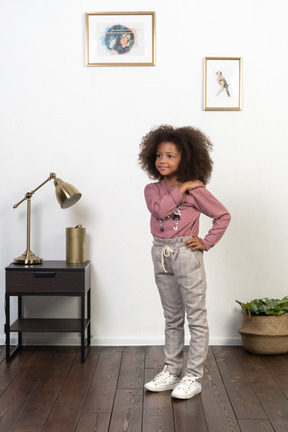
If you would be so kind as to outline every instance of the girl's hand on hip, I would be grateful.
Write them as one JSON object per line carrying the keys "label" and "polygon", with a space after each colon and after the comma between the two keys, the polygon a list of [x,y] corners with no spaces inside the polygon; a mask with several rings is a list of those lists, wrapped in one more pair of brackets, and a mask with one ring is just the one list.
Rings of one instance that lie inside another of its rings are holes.
{"label": "girl's hand on hip", "polygon": [[196,250],[200,250],[204,251],[205,250],[205,246],[202,241],[199,237],[192,233],[188,235],[192,237],[193,238],[185,242],[185,246],[192,251]]}
{"label": "girl's hand on hip", "polygon": [[182,183],[179,187],[179,191],[180,189],[181,194],[185,194],[186,192],[194,189],[200,187],[205,187],[204,183],[197,179],[195,180],[189,181]]}

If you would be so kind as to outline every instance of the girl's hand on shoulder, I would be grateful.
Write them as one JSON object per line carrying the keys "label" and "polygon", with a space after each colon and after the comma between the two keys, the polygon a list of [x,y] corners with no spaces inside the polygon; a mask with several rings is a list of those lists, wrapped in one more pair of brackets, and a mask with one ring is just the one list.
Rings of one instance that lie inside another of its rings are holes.
{"label": "girl's hand on shoulder", "polygon": [[192,251],[197,250],[202,250],[202,251],[206,250],[205,246],[202,241],[199,237],[192,233],[188,235],[192,237],[193,238],[185,242],[185,246]]}
{"label": "girl's hand on shoulder", "polygon": [[179,189],[182,195],[183,195],[188,191],[192,190],[199,187],[205,187],[204,183],[197,179],[195,180],[189,181],[182,183],[179,187]]}

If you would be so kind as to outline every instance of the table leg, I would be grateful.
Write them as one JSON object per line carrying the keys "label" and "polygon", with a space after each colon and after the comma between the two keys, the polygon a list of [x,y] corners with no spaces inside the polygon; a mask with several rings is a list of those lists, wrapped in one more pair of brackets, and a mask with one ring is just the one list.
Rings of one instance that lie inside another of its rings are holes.
{"label": "table leg", "polygon": [[84,362],[85,362],[85,295],[81,295],[81,361]]}
{"label": "table leg", "polygon": [[10,359],[10,296],[6,294],[5,295],[5,308],[6,322],[5,326],[6,340],[6,361],[7,363]]}
{"label": "table leg", "polygon": [[[18,296],[18,319],[21,319],[22,317],[22,296]],[[18,332],[18,346],[21,347],[22,345],[22,332]]]}
{"label": "table leg", "polygon": [[88,321],[87,334],[87,351],[90,347],[91,343],[91,289],[89,289],[87,293],[87,317]]}

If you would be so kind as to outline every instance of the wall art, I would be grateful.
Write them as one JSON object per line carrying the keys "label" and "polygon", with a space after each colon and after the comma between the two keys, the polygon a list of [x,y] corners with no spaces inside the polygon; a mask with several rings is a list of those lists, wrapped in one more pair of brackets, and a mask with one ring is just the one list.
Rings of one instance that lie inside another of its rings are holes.
{"label": "wall art", "polygon": [[97,12],[95,13],[86,13],[85,18],[86,66],[155,66],[155,12]]}
{"label": "wall art", "polygon": [[204,72],[204,110],[241,110],[242,76],[242,59],[239,57],[205,57]]}

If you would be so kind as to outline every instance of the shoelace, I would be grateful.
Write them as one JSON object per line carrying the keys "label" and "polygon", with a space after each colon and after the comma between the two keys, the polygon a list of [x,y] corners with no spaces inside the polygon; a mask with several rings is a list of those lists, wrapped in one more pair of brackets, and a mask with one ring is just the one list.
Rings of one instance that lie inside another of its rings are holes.
{"label": "shoelace", "polygon": [[175,253],[174,252],[169,246],[165,245],[162,249],[161,256],[161,261],[162,267],[165,273],[167,273],[167,271],[165,267],[165,257],[170,257],[171,253]]}
{"label": "shoelace", "polygon": [[195,378],[185,377],[183,378],[182,378],[177,387],[187,393],[190,389],[193,384],[198,382],[197,381]]}
{"label": "shoelace", "polygon": [[156,376],[153,380],[156,384],[166,382],[167,378],[171,377],[170,376],[170,374],[168,370],[167,371],[167,366],[165,366],[164,370],[157,374]]}

